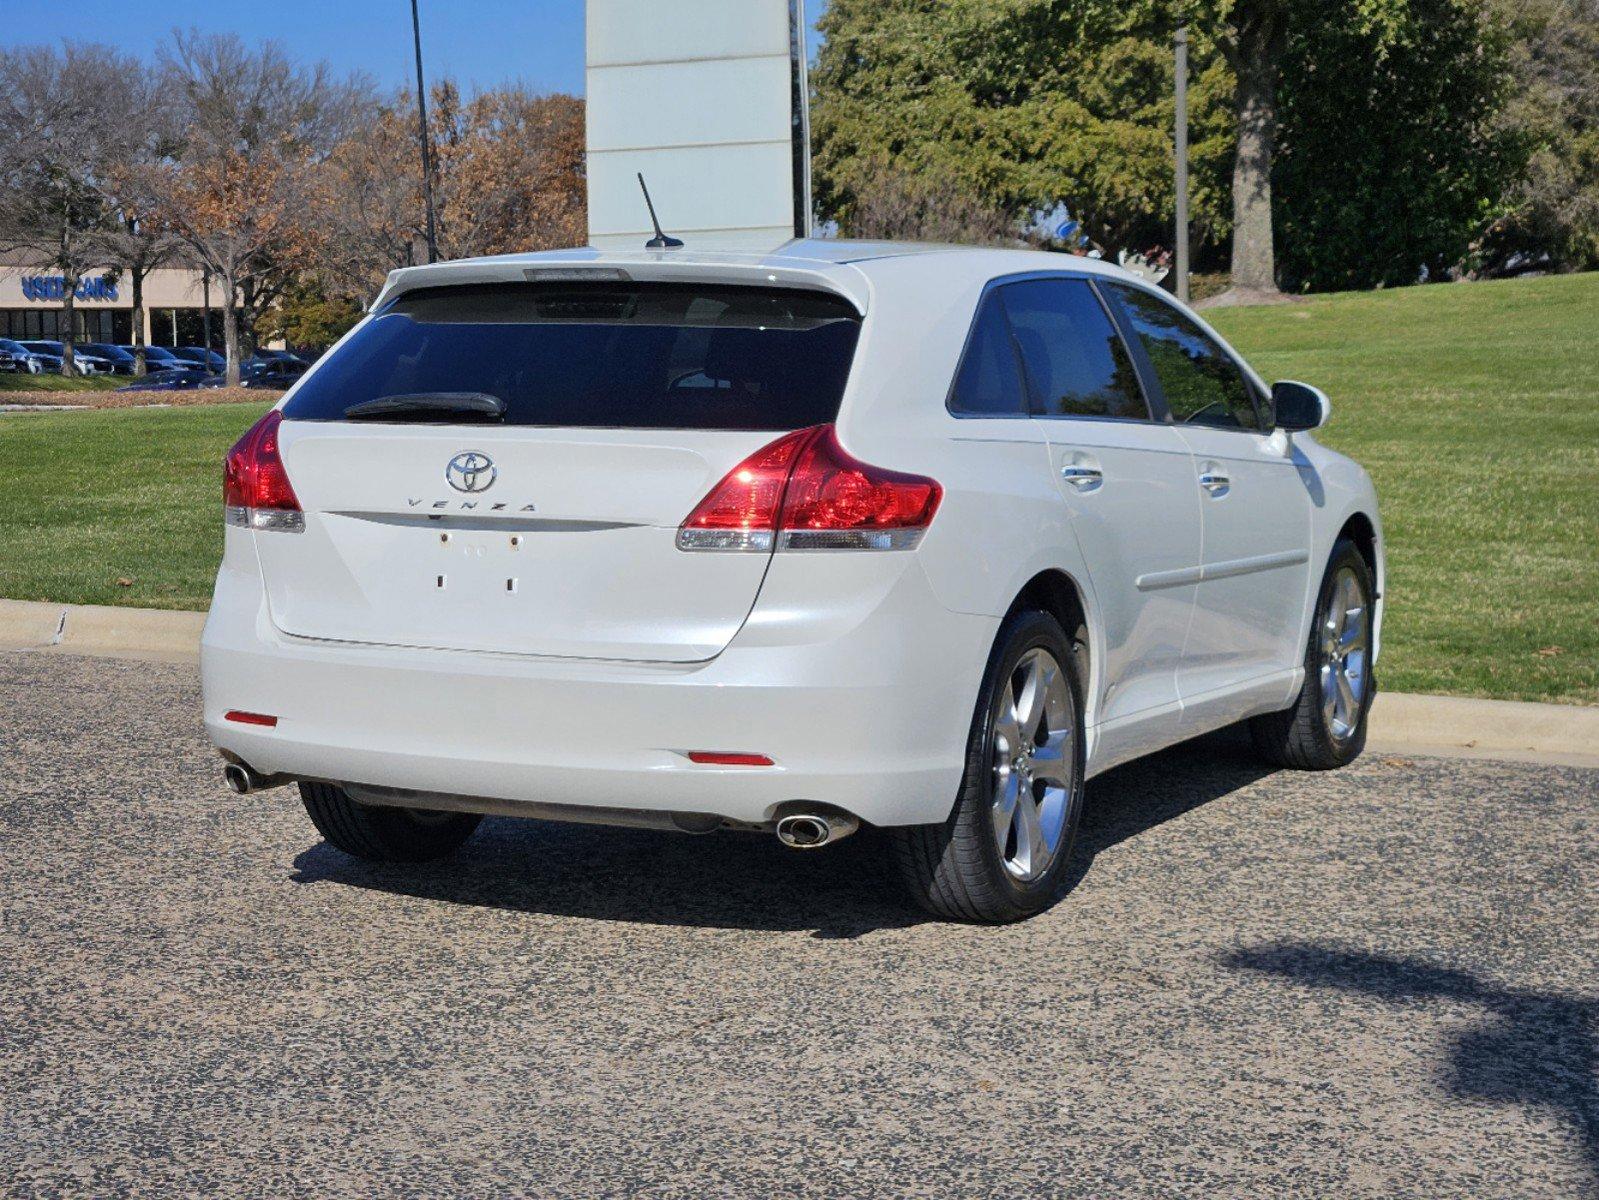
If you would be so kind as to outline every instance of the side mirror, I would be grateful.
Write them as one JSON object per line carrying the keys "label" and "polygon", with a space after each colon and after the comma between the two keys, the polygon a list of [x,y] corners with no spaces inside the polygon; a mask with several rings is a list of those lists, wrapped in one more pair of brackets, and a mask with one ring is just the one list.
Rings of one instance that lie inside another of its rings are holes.
{"label": "side mirror", "polygon": [[1276,419],[1276,427],[1291,432],[1317,429],[1326,424],[1331,417],[1331,404],[1326,394],[1316,387],[1295,381],[1280,381],[1273,386],[1272,398]]}

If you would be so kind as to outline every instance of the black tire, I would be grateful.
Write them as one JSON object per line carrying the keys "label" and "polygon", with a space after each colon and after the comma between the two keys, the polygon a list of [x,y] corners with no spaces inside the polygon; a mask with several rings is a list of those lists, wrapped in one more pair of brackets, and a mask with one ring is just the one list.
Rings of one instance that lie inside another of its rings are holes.
{"label": "black tire", "polygon": [[419,863],[446,857],[459,848],[474,831],[482,818],[476,814],[448,813],[362,805],[353,800],[345,790],[329,783],[301,782],[299,788],[304,807],[319,832],[330,845],[352,856],[379,863]]}
{"label": "black tire", "polygon": [[[1053,902],[1070,859],[1083,804],[1084,753],[1082,688],[1078,654],[1057,620],[1041,611],[1022,611],[1006,619],[992,651],[972,721],[960,793],[948,819],[938,824],[894,828],[891,832],[895,856],[904,881],[914,899],[931,913],[949,920],[988,923],[1010,923],[1037,914]],[[1036,648],[1048,651],[1064,674],[1070,701],[1070,773],[1060,840],[1048,867],[1036,878],[1023,880],[1008,871],[995,835],[991,810],[996,769],[991,731],[1007,685],[1027,654]]]}
{"label": "black tire", "polygon": [[[1305,681],[1294,705],[1282,711],[1254,718],[1248,724],[1257,751],[1271,764],[1296,770],[1329,770],[1343,767],[1357,758],[1364,749],[1371,705],[1377,689],[1370,662],[1374,584],[1369,564],[1352,541],[1341,538],[1334,546],[1316,601],[1305,657]],[[1341,737],[1326,716],[1322,698],[1322,674],[1333,666],[1324,644],[1324,625],[1336,582],[1344,572],[1351,572],[1360,590],[1366,616],[1366,652],[1363,693],[1359,697],[1358,714],[1350,729]]]}

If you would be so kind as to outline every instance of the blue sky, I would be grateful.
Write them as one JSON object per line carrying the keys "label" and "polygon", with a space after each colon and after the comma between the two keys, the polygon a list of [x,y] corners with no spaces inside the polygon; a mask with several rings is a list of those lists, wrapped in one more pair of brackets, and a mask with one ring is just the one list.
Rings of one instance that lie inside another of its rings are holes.
{"label": "blue sky", "polygon": [[[389,87],[409,82],[413,74],[409,0],[158,0],[148,5],[115,0],[5,0],[0,7],[0,44],[15,45],[68,39],[109,42],[136,56],[149,59],[175,28],[236,33],[248,41],[275,39],[297,60],[325,59],[340,72],[361,69]],[[427,76],[450,74],[469,87],[516,78],[539,90],[583,91],[584,7],[582,0],[420,0]],[[807,0],[807,18],[813,22],[825,6],[825,0]]]}

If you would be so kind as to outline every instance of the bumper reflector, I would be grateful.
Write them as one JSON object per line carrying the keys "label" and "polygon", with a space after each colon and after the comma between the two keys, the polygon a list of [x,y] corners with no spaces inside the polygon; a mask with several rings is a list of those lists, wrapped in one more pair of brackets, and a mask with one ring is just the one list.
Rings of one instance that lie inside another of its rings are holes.
{"label": "bumper reflector", "polygon": [[225,720],[237,723],[269,727],[275,727],[279,721],[276,716],[239,710],[230,710],[224,716]]}
{"label": "bumper reflector", "polygon": [[690,752],[686,755],[693,763],[704,765],[766,767],[775,766],[773,760],[766,756],[752,753],[706,752]]}

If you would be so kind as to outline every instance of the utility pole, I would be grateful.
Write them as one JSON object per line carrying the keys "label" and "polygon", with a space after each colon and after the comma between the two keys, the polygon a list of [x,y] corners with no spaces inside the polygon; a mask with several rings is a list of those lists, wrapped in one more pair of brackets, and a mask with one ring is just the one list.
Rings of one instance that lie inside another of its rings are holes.
{"label": "utility pole", "polygon": [[1183,302],[1189,301],[1189,193],[1188,170],[1188,28],[1185,24],[1177,30],[1175,37],[1176,116],[1175,121],[1176,161],[1175,190],[1175,294]]}
{"label": "utility pole", "polygon": [[426,224],[426,238],[429,263],[436,262],[438,257],[435,221],[430,143],[426,106],[426,99],[419,25],[418,0],[411,0],[419,115],[419,128]]}

